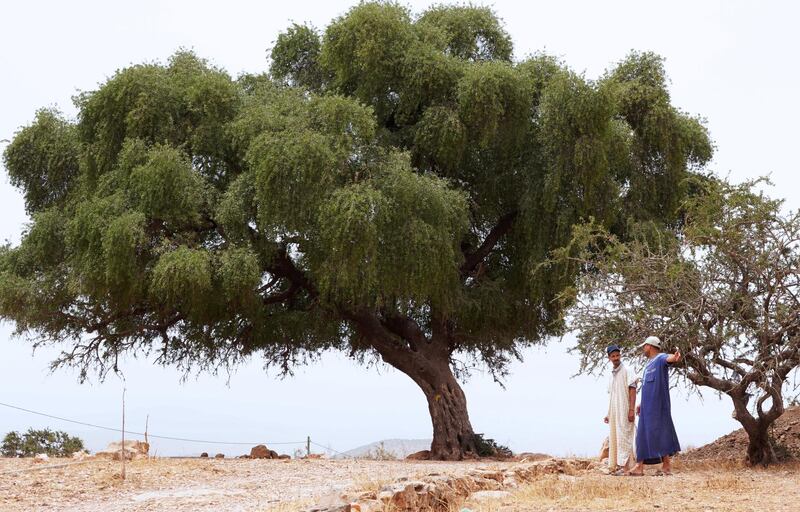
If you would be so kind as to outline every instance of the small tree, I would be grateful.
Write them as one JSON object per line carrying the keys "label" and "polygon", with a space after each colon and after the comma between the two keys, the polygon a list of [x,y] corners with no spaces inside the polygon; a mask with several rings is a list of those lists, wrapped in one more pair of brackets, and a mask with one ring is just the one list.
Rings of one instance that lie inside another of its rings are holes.
{"label": "small tree", "polygon": [[746,456],[751,464],[769,464],[777,459],[767,430],[784,411],[783,392],[789,375],[800,362],[800,214],[782,212],[782,201],[772,200],[755,191],[756,181],[734,186],[725,181],[711,180],[698,184],[699,193],[685,203],[685,223],[683,229],[671,234],[640,225],[639,234],[626,244],[594,225],[579,226],[572,246],[557,253],[556,258],[572,262],[586,269],[576,288],[561,298],[571,304],[571,326],[578,331],[578,347],[583,359],[582,370],[593,371],[604,360],[602,348],[613,342],[632,346],[651,334],[659,335],[670,347],[679,346],[685,355],[681,373],[692,385],[709,387],[732,398],[736,418],[750,437]]}
{"label": "small tree", "polygon": [[42,453],[56,457],[66,457],[84,449],[84,443],[80,438],[71,436],[64,431],[54,431],[49,429],[35,430],[31,428],[21,436],[17,431],[9,432],[4,438],[0,452],[6,457],[31,457],[37,454]]}

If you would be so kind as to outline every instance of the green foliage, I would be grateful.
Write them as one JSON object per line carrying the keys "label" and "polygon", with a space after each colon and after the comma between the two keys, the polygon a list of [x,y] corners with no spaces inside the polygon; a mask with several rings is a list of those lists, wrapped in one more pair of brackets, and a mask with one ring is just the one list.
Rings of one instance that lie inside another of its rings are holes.
{"label": "green foliage", "polygon": [[312,26],[293,24],[287,31],[280,34],[270,52],[272,63],[270,69],[272,76],[288,84],[303,87],[313,91],[321,89],[323,78],[319,63],[319,56],[321,49],[321,41],[318,33]]}
{"label": "green foliage", "polygon": [[417,17],[396,2],[362,2],[321,30],[295,24],[279,36],[271,51],[270,74],[244,75],[237,80],[192,53],[180,50],[165,63],[140,64],[119,70],[97,88],[77,96],[77,124],[44,110],[13,139],[4,156],[13,183],[23,190],[32,219],[19,246],[0,249],[0,315],[43,343],[67,342],[69,348],[56,363],[108,372],[124,351],[155,353],[163,363],[214,369],[259,353],[284,372],[329,348],[344,349],[357,358],[371,357],[376,346],[352,318],[369,316],[384,328],[397,316],[409,320],[423,337],[446,331],[444,355],[474,356],[500,374],[522,347],[562,331],[562,303],[554,299],[574,285],[581,268],[566,263],[549,272],[531,272],[553,250],[569,243],[573,225],[589,217],[625,241],[641,220],[658,226],[679,224],[687,218],[679,206],[690,189],[683,180],[710,159],[712,147],[701,121],[677,111],[670,103],[662,60],[650,54],[632,54],[595,82],[577,74],[553,57],[539,54],[515,63],[511,40],[490,8],[436,5]]}
{"label": "green foliage", "polygon": [[75,126],[64,119],[58,111],[44,109],[37,112],[33,124],[19,131],[3,153],[3,160],[9,176],[11,184],[21,189],[25,197],[26,210],[30,214],[61,203],[74,183],[78,174],[79,162],[79,141]]}
{"label": "green foliage", "polygon": [[488,439],[483,437],[483,434],[475,434],[475,441],[477,449],[476,454],[480,457],[509,457],[513,456],[512,451],[507,447],[498,443],[493,439]]}
{"label": "green foliage", "polygon": [[191,249],[185,246],[181,246],[175,249],[165,252],[158,259],[153,270],[150,292],[154,300],[170,307],[177,305],[181,309],[188,308],[189,312],[198,313],[209,299],[212,291],[212,273],[211,258],[207,251],[200,249]]}
{"label": "green foliage", "polygon": [[198,219],[203,201],[203,181],[178,149],[165,146],[156,146],[148,152],[146,163],[131,170],[129,190],[131,207],[141,212],[148,218],[157,220],[172,226],[179,226],[192,223]]}
{"label": "green foliage", "polygon": [[456,5],[437,5],[424,12],[416,23],[422,27],[433,27],[442,33],[443,50],[448,54],[460,59],[476,61],[481,60],[499,60],[510,61],[512,56],[513,48],[510,37],[503,28],[501,22],[490,8],[484,7]]}
{"label": "green foliage", "polygon": [[0,448],[0,453],[6,457],[32,457],[38,454],[43,453],[53,457],[70,457],[73,453],[84,450],[84,443],[80,438],[71,436],[62,431],[53,431],[48,428],[41,430],[31,429],[21,435],[15,431],[7,433]]}

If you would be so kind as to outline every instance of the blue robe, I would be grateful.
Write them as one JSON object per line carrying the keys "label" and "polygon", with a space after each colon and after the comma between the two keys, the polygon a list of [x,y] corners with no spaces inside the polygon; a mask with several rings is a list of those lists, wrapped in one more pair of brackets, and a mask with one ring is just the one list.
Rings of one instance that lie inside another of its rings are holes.
{"label": "blue robe", "polygon": [[671,416],[671,407],[669,391],[669,365],[666,353],[660,353],[649,361],[645,368],[642,381],[641,396],[641,408],[636,437],[636,453],[637,461],[651,464],[660,462],[662,457],[674,455],[680,451],[680,446]]}

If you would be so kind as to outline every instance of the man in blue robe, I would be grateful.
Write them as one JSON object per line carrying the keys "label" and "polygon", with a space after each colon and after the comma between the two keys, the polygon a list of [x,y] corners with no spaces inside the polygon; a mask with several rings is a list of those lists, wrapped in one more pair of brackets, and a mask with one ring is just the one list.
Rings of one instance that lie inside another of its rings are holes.
{"label": "man in blue robe", "polygon": [[637,466],[629,473],[632,477],[644,475],[644,464],[652,464],[663,463],[662,470],[664,475],[671,475],[671,457],[680,451],[680,446],[671,416],[671,407],[669,391],[669,367],[681,360],[680,351],[676,349],[675,353],[670,355],[662,352],[662,345],[659,338],[651,335],[640,346],[648,360],[643,373],[639,411],[639,420],[636,436],[636,452]]}

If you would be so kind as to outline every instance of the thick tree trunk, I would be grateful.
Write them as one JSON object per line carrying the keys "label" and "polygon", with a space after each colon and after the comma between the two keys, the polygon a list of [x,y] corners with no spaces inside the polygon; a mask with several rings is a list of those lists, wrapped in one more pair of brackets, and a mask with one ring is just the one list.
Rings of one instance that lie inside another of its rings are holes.
{"label": "thick tree trunk", "polygon": [[748,436],[748,444],[746,460],[748,464],[766,466],[778,461],[769,434],[769,429],[774,422],[784,411],[780,395],[777,401],[769,411],[765,413],[761,410],[761,404],[758,405],[759,416],[754,416],[748,409],[748,396],[741,389],[734,393],[728,393],[734,403],[734,418],[741,423]]}
{"label": "thick tree trunk", "polygon": [[433,365],[433,370],[412,377],[421,387],[426,397],[433,427],[433,439],[431,447],[431,458],[437,460],[461,460],[466,456],[476,454],[475,435],[469,419],[465,394],[453,374],[448,361],[444,361],[437,365]]}
{"label": "thick tree trunk", "polygon": [[415,323],[406,319],[387,318],[383,323],[391,325],[397,336],[388,335],[384,325],[374,315],[353,313],[349,315],[360,335],[369,340],[370,344],[380,355],[384,362],[407,375],[420,387],[426,397],[433,428],[433,436],[430,458],[437,460],[460,460],[477,454],[477,440],[469,419],[465,394],[454,375],[450,363],[449,346],[446,339],[434,337],[434,341],[427,338]]}
{"label": "thick tree trunk", "polygon": [[777,462],[777,458],[771,441],[768,434],[768,426],[759,427],[753,431],[747,431],[749,440],[747,451],[747,460],[750,465],[761,465],[765,466]]}
{"label": "thick tree trunk", "polygon": [[460,460],[477,454],[476,438],[470,422],[465,395],[450,366],[449,355],[435,347],[429,346],[414,352],[406,349],[388,350],[384,347],[379,351],[384,361],[410,377],[422,389],[427,401],[433,429],[433,439],[430,451],[432,460]]}

